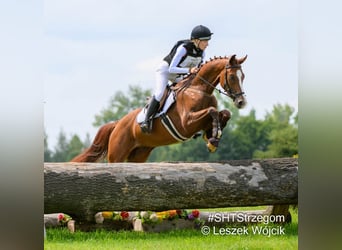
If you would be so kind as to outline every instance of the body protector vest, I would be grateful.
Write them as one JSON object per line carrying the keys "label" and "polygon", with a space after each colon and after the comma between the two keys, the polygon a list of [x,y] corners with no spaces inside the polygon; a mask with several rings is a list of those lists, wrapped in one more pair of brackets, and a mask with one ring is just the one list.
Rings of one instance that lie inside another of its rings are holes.
{"label": "body protector vest", "polygon": [[[179,40],[174,46],[171,50],[169,54],[162,60],[166,61],[170,66],[170,64],[179,46],[184,46],[187,52],[186,53],[182,58],[178,64],[177,66],[180,67],[185,68],[198,67],[201,63],[203,59],[203,51],[195,46],[190,40]],[[173,82],[177,82],[182,79],[184,75],[180,74],[170,74],[168,78],[169,78],[169,80]]]}
{"label": "body protector vest", "polygon": [[199,65],[202,61],[203,51],[195,46],[190,40],[179,40],[174,46],[171,50],[169,54],[164,58],[164,61],[168,62],[169,66],[175,54],[178,47],[182,45],[187,50],[187,54],[182,58],[178,65],[180,67],[194,67]]}

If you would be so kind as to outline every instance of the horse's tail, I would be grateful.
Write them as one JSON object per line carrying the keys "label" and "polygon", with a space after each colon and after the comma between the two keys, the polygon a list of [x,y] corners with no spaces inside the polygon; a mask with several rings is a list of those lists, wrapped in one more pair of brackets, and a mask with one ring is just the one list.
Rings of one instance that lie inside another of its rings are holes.
{"label": "horse's tail", "polygon": [[102,159],[107,155],[109,138],[116,125],[118,121],[114,121],[106,124],[101,127],[95,137],[93,142],[89,148],[84,151],[84,152],[73,158],[70,162],[96,162]]}

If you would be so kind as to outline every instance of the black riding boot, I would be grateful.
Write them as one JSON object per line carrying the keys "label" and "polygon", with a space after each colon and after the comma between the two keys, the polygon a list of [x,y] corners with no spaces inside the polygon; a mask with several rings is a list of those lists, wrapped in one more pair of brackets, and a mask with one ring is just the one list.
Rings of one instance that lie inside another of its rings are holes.
{"label": "black riding boot", "polygon": [[150,128],[150,123],[158,109],[160,104],[160,102],[156,100],[154,96],[153,96],[151,100],[147,109],[145,119],[140,125],[141,129],[143,133],[150,133],[152,128]]}

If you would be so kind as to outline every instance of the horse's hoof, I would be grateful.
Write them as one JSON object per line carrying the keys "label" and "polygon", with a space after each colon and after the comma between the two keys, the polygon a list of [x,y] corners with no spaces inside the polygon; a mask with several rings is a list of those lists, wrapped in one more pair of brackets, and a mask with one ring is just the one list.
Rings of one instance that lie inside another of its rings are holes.
{"label": "horse's hoof", "polygon": [[207,147],[209,151],[210,152],[212,153],[216,151],[219,144],[219,139],[215,138],[211,138],[208,140]]}
{"label": "horse's hoof", "polygon": [[207,147],[210,153],[214,153],[216,151],[217,147],[216,147],[210,143],[209,144],[208,142]]}

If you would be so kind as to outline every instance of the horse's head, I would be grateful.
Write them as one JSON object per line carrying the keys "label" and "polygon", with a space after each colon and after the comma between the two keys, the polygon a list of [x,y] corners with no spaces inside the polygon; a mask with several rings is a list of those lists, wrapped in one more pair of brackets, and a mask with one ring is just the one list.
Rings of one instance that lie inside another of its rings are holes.
{"label": "horse's head", "polygon": [[226,95],[230,97],[234,102],[235,106],[240,109],[244,107],[247,102],[243,90],[243,86],[244,74],[242,70],[241,64],[246,60],[247,56],[237,59],[235,54],[229,57],[215,57],[201,66],[200,71],[196,74],[192,74],[187,78],[184,81],[180,82],[181,86],[189,86],[189,84],[193,87],[198,87],[204,92],[211,95],[214,90],[219,83],[224,90]]}
{"label": "horse's head", "polygon": [[242,70],[241,65],[246,59],[247,55],[244,57],[237,60],[236,55],[232,55],[232,56],[228,58],[228,61],[225,67],[221,72],[219,81],[221,86],[225,91],[228,96],[233,100],[236,107],[240,109],[246,105],[247,101],[244,94],[243,87],[244,74]]}

